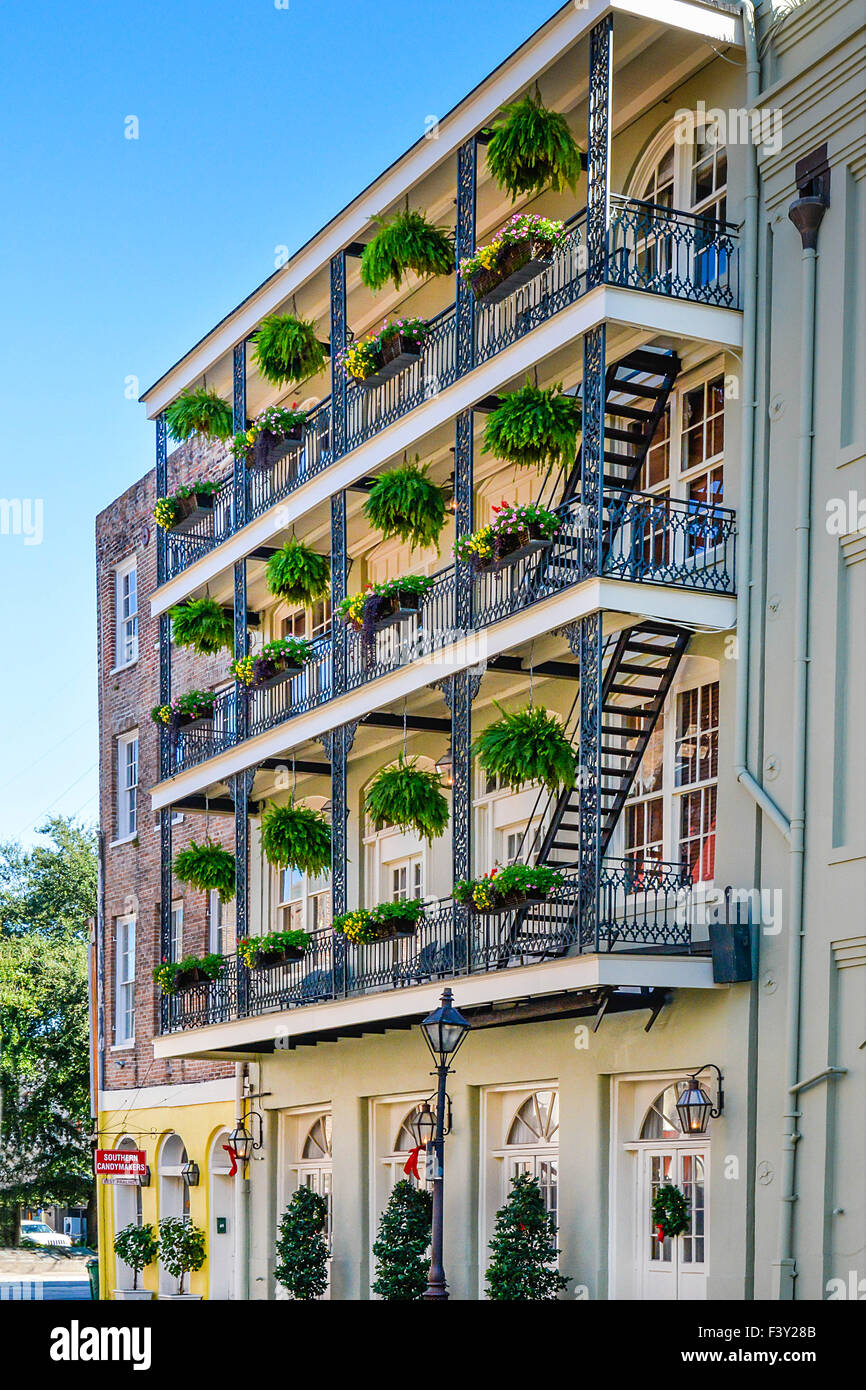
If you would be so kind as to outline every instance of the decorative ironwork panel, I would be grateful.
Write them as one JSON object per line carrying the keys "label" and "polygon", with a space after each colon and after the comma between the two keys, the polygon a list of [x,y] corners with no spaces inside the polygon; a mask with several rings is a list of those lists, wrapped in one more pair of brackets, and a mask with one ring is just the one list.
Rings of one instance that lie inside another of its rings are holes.
{"label": "decorative ironwork panel", "polygon": [[[159,696],[160,704],[169,704],[171,699],[171,620],[168,613],[160,614],[159,623]],[[166,736],[167,732],[162,724],[158,725],[160,774],[161,780],[170,775],[170,743]]]}
{"label": "decorative ironwork panel", "polygon": [[[171,923],[172,881],[172,833],[171,826],[172,812],[170,806],[159,812],[160,876],[160,961],[169,961],[173,957]],[[169,996],[162,995],[160,1011],[161,1031],[168,1032],[171,1024],[168,1013]]]}
{"label": "decorative ironwork panel", "polygon": [[587,235],[589,288],[604,282],[607,254],[607,232],[609,215],[612,57],[613,17],[608,16],[593,27],[590,36],[590,57],[587,168]]}
{"label": "decorative ironwork panel", "polygon": [[[235,561],[234,571],[234,660],[240,660],[247,655],[249,642],[247,618],[247,582],[246,559]],[[236,728],[236,736],[240,739],[247,737],[249,721],[249,703],[246,686],[241,687],[236,684],[235,712]]]}
{"label": "decorative ironwork panel", "polygon": [[472,702],[480,684],[480,677],[474,677],[467,669],[454,674],[450,681],[450,706],[452,725],[451,743],[453,784],[452,791],[452,868],[454,880],[470,878],[472,869],[472,804],[471,712]]}
{"label": "decorative ironwork panel", "polygon": [[482,364],[578,300],[587,288],[585,233],[586,213],[582,210],[565,221],[566,238],[541,274],[530,280],[504,300],[494,304],[483,298],[474,305],[475,337],[475,366]]}
{"label": "decorative ironwork panel", "polygon": [[605,427],[606,328],[603,324],[589,330],[584,338],[582,402],[583,411],[581,455],[581,498],[584,533],[583,556],[583,575],[600,574],[602,553]]}
{"label": "decorative ironwork panel", "polygon": [[337,458],[346,451],[346,379],[342,358],[347,342],[346,301],[346,252],[342,250],[330,259],[330,348],[331,370],[331,423],[330,437],[332,458]]}
{"label": "decorative ironwork panel", "polygon": [[602,740],[601,733],[602,711],[602,657],[603,647],[601,614],[597,612],[580,620],[579,687],[580,714],[578,774],[579,782],[578,840],[580,892],[580,939],[582,944],[597,941],[599,915],[598,908],[601,859],[601,792]]}
{"label": "decorative ironwork panel", "polygon": [[[476,202],[477,144],[474,136],[459,148],[457,159],[456,257],[458,269],[461,259],[473,256],[476,239]],[[457,352],[458,374],[463,375],[474,366],[474,295],[470,286],[458,274],[456,307],[457,321]]]}
{"label": "decorative ironwork panel", "polygon": [[610,283],[651,293],[723,307],[738,307],[740,298],[738,229],[735,224],[643,201],[611,195],[607,278]]}
{"label": "decorative ironwork panel", "polygon": [[[474,528],[474,500],[473,461],[474,457],[473,412],[469,410],[457,415],[455,430],[455,461],[454,476],[455,520],[455,539],[468,535]],[[472,607],[473,583],[471,567],[467,562],[458,562],[455,567],[456,573],[456,624],[458,629],[468,633],[472,625]]]}
{"label": "decorative ironwork panel", "polygon": [[332,910],[334,917],[347,911],[347,845],[349,812],[347,786],[348,756],[354,740],[357,722],[335,728],[331,732],[329,755],[331,760],[331,833],[332,837],[331,880]]}
{"label": "decorative ironwork panel", "polygon": [[[246,390],[246,341],[236,344],[233,350],[233,431],[237,433],[245,429],[247,421]],[[248,519],[247,514],[247,471],[246,454],[233,454],[233,521],[235,530],[244,525]]]}
{"label": "decorative ironwork panel", "polygon": [[[155,489],[157,499],[166,496],[168,491],[167,460],[167,424],[165,412],[156,417]],[[167,578],[167,534],[162,527],[157,527],[157,584],[161,585]]]}
{"label": "decorative ironwork panel", "polygon": [[346,625],[338,614],[339,603],[346,597],[348,568],[347,559],[347,532],[346,491],[342,490],[332,495],[331,502],[331,587],[332,673],[333,690],[336,695],[347,689],[347,632]]}

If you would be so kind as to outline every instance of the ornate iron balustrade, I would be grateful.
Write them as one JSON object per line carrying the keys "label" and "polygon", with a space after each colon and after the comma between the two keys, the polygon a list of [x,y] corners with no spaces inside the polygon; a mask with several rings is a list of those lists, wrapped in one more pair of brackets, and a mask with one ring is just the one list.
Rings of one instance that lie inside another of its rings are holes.
{"label": "ornate iron balustrade", "polygon": [[[334,619],[334,634],[345,650],[345,684],[338,688],[334,676],[332,638],[319,638],[314,644],[312,657],[299,674],[270,689],[249,692],[242,688],[222,690],[216,699],[212,724],[182,730],[173,738],[167,729],[161,733],[170,745],[170,772],[178,772],[221,752],[238,741],[237,700],[247,701],[248,736],[254,736],[399,668],[431,656],[467,635],[457,624],[457,578],[453,564],[435,575],[432,588],[422,597],[418,614],[368,636],[344,629],[340,619]],[[642,583],[664,584],[718,593],[735,592],[736,518],[731,510],[685,500],[656,497],[650,494],[604,495],[602,574]],[[573,500],[559,508],[563,523],[551,547],[524,557],[498,571],[482,571],[473,578],[471,632],[477,632],[574,585],[594,573],[596,534],[592,510]]]}
{"label": "ornate iron balustrade", "polygon": [[[471,362],[459,364],[456,305],[450,305],[433,319],[419,361],[377,388],[367,389],[350,379],[346,391],[345,453],[357,447],[573,303],[588,291],[586,232],[585,208],[567,222],[568,236],[544,272],[497,305],[475,303]],[[607,261],[603,278],[609,284],[722,307],[739,307],[739,251],[737,226],[704,216],[613,195],[611,201]],[[166,537],[166,579],[174,577],[237,530],[328,467],[340,455],[332,446],[331,398],[324,399],[307,420],[303,448],[266,471],[248,470],[245,496],[246,516],[236,518],[230,477],[215,494],[214,513],[185,534]]]}
{"label": "ornate iron balustrade", "polygon": [[711,305],[733,308],[739,306],[739,259],[738,230],[735,224],[642,201],[612,195],[608,239],[606,279],[610,284]]}
{"label": "ornate iron balustrade", "polygon": [[475,913],[447,898],[429,905],[413,937],[357,945],[328,929],[312,933],[302,960],[250,971],[237,955],[228,958],[216,982],[199,984],[163,1000],[162,1032],[171,1032],[348,998],[589,952],[627,950],[644,947],[680,952],[690,947],[690,927],[686,924],[690,879],[681,866],[647,861],[611,861],[603,863],[599,888],[601,905],[597,932],[580,933],[578,870],[566,870],[563,883],[546,901],[494,914]]}

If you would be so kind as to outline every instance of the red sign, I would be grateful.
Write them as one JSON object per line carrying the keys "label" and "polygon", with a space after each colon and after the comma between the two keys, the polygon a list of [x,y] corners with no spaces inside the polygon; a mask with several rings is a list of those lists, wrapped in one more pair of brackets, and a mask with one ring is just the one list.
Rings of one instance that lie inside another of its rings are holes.
{"label": "red sign", "polygon": [[95,1158],[95,1171],[97,1176],[129,1180],[144,1176],[146,1169],[146,1152],[141,1150],[116,1149],[112,1150],[97,1150]]}

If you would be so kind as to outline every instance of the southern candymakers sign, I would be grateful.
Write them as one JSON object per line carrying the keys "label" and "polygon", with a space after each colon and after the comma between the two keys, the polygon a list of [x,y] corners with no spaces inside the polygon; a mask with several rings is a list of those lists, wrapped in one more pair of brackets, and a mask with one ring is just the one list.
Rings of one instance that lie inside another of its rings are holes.
{"label": "southern candymakers sign", "polygon": [[144,1176],[146,1171],[146,1152],[141,1150],[116,1149],[112,1150],[97,1150],[95,1156],[95,1172],[97,1177],[101,1177],[103,1182],[118,1184],[137,1184],[140,1178]]}

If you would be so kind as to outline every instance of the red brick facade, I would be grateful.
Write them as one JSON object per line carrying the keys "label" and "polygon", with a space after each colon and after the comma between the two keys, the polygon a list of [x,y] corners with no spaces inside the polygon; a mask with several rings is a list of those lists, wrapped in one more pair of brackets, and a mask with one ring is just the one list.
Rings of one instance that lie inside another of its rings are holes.
{"label": "red brick facade", "polygon": [[[100,769],[100,823],[103,863],[103,891],[100,918],[103,1033],[103,1088],[114,1089],[196,1081],[233,1075],[233,1066],[199,1061],[154,1061],[151,1038],[159,1031],[160,990],[151,977],[160,956],[160,880],[159,817],[150,808],[150,789],[159,779],[158,729],[149,712],[159,701],[158,619],[150,618],[150,596],[156,585],[157,528],[152,515],[155,498],[155,471],[151,471],[97,516],[96,527]],[[116,919],[132,914],[136,917],[135,1047],[115,1048]],[[116,637],[115,569],[134,553],[137,561],[138,661],[115,670]],[[139,742],[137,836],[117,845],[118,736],[137,729]],[[170,491],[195,477],[223,477],[227,470],[224,447],[193,440],[175,451],[168,462]],[[172,648],[172,695],[193,687],[206,689],[226,679],[231,654],[202,658],[184,649]],[[209,929],[207,896],[175,881],[173,898],[183,900],[183,953],[205,953]],[[205,815],[186,812],[182,821],[172,826],[173,852],[205,835]],[[210,817],[209,835],[234,850],[234,820],[229,816]]]}

